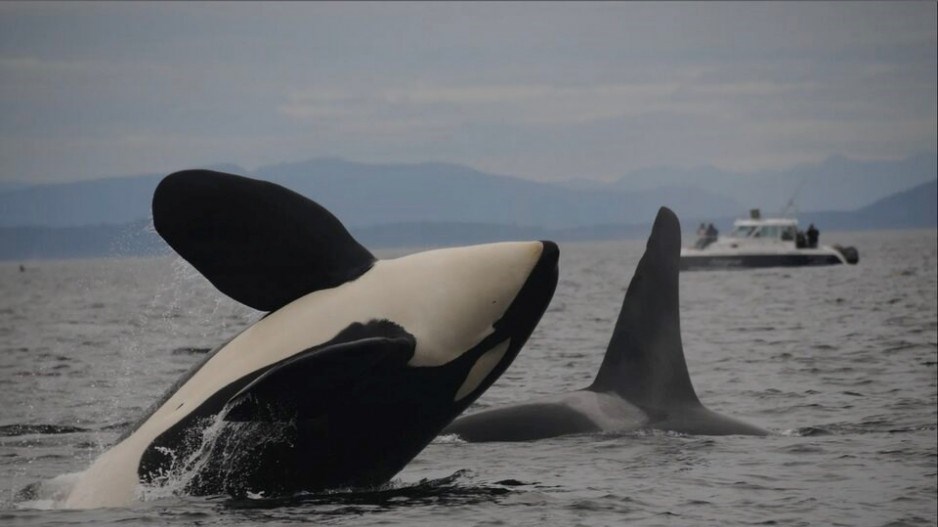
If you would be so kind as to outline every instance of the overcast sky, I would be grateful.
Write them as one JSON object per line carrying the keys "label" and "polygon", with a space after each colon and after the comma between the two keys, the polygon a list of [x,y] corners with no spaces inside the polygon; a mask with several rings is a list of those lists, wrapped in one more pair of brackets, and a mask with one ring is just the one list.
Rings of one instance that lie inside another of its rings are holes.
{"label": "overcast sky", "polygon": [[84,3],[44,4],[3,2],[0,13],[0,181],[60,181],[168,171],[229,161],[250,169],[265,164],[330,156],[369,162],[445,161],[537,180],[581,178],[611,180],[640,167],[712,165],[733,170],[780,168],[841,154],[858,159],[896,158],[937,148],[936,2],[836,3],[492,3],[367,3],[201,4]]}

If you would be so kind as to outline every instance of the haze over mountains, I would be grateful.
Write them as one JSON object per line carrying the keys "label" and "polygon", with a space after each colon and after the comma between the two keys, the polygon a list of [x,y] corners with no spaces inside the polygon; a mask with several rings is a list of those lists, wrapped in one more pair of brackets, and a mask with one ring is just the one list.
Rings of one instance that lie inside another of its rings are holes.
{"label": "haze over mountains", "polygon": [[[695,169],[657,168],[631,172],[612,184],[575,180],[558,183],[542,183],[514,177],[488,174],[463,166],[441,163],[401,164],[363,164],[333,158],[266,166],[250,171],[229,164],[211,168],[277,182],[314,199],[331,210],[363,240],[382,245],[467,243],[524,237],[588,239],[641,236],[661,204],[676,210],[686,227],[702,220],[726,222],[757,206],[768,214],[780,212],[792,197],[802,222],[815,221],[830,229],[935,227],[937,155],[933,152],[891,161],[858,161],[836,156],[819,163],[784,170],[739,174],[706,167]],[[5,184],[0,190],[0,258],[99,254],[105,237],[112,240],[121,225],[140,229],[149,222],[151,193],[164,174],[153,174],[49,185]],[[128,253],[145,252],[151,241],[126,249]],[[81,246],[80,239],[95,239],[95,232],[101,240]],[[73,249],[62,252],[63,244]]]}

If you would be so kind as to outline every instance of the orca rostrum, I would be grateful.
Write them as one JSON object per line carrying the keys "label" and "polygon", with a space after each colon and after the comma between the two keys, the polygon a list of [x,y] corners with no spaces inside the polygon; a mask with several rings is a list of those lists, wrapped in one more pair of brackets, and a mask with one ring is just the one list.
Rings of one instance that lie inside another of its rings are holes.
{"label": "orca rostrum", "polygon": [[459,418],[444,430],[443,434],[455,434],[469,442],[534,440],[569,434],[603,432],[625,432],[642,429],[653,429],[703,435],[766,435],[766,431],[752,425],[721,415],[706,408],[697,397],[688,372],[681,340],[678,286],[681,233],[678,218],[671,210],[662,207],[658,213],[643,256],[640,260],[626,294],[600,369],[592,385],[581,390],[478,412]]}
{"label": "orca rostrum", "polygon": [[147,486],[170,485],[190,495],[281,496],[297,492],[383,484],[393,477],[500,375],[514,359],[545,311],[557,283],[558,249],[554,242],[514,242],[432,250],[393,259],[380,260],[358,243],[329,211],[303,196],[272,183],[206,170],[191,170],[167,175],[155,191],[152,207],[154,227],[166,242],[225,295],[268,314],[212,352],[173,386],[153,408],[79,476],[64,502],[65,507],[123,506],[137,499]]}

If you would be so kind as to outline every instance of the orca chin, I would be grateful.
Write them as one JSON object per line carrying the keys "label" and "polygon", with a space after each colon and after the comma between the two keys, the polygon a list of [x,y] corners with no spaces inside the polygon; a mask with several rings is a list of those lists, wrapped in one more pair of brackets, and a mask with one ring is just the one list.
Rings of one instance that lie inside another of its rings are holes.
{"label": "orca chin", "polygon": [[434,250],[381,261],[353,239],[340,221],[319,205],[279,185],[212,171],[197,170],[170,174],[159,184],[153,199],[153,225],[166,242],[224,294],[268,314],[215,350],[174,385],[160,401],[79,477],[65,499],[65,508],[125,506],[142,494],[158,495],[167,488],[186,494],[280,495],[342,487],[371,486],[387,482],[498,378],[518,354],[549,304],[557,282],[558,247],[549,241],[513,242]]}
{"label": "orca chin", "polygon": [[681,341],[678,286],[681,233],[678,219],[672,211],[662,206],[657,216],[643,256],[640,261],[627,291],[601,367],[592,385],[581,390],[479,412],[461,417],[444,429],[443,434],[454,434],[467,441],[526,441],[577,433],[620,432],[642,429],[656,429],[694,435],[767,435],[763,429],[709,410],[698,399],[687,368]]}

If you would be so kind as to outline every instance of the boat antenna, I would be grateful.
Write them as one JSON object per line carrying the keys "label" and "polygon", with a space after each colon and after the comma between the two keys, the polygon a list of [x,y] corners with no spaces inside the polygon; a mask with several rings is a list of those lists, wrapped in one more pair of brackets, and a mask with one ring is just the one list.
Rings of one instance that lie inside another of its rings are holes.
{"label": "boat antenna", "polygon": [[780,217],[787,217],[791,212],[795,218],[798,214],[798,211],[795,202],[797,195],[799,194],[805,183],[809,174],[805,173],[801,178],[794,191],[788,200],[785,206],[780,213]]}

